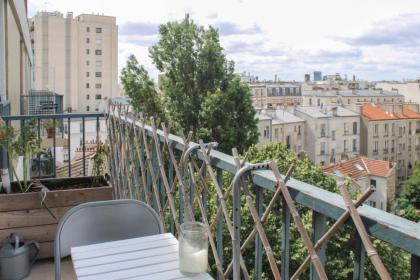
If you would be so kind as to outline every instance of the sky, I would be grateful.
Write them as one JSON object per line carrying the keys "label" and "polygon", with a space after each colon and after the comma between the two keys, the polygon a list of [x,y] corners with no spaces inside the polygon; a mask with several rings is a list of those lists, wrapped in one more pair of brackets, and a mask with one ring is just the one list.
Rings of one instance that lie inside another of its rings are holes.
{"label": "sky", "polygon": [[39,11],[58,11],[65,14],[70,11],[76,15],[84,13],[97,13],[116,17],[119,28],[119,43],[118,60],[120,71],[130,54],[134,54],[149,72],[152,77],[156,78],[158,73],[149,56],[148,49],[159,40],[158,26],[169,21],[181,21],[187,12],[195,22],[204,26],[212,25],[219,30],[221,44],[228,59],[235,61],[235,71],[239,73],[248,72],[262,79],[274,79],[275,74],[279,79],[302,81],[305,73],[310,73],[312,78],[313,71],[322,71],[323,75],[339,73],[351,77],[355,74],[358,79],[369,80],[397,80],[420,78],[420,0],[414,0],[255,0],[213,0],[209,1],[195,0],[139,0],[135,1],[123,0],[114,1],[104,0],[29,0],[29,18]]}

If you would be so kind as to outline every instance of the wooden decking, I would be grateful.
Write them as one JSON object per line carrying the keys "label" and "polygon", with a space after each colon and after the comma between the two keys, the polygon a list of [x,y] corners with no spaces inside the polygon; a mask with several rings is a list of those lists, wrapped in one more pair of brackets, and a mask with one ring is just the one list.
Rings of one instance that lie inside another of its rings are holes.
{"label": "wooden decking", "polygon": [[[35,263],[31,271],[30,275],[23,280],[54,280],[54,263],[53,259],[43,259],[45,260],[40,260]],[[71,260],[72,259],[68,258],[62,261],[62,280],[75,280],[77,279],[74,272]]]}

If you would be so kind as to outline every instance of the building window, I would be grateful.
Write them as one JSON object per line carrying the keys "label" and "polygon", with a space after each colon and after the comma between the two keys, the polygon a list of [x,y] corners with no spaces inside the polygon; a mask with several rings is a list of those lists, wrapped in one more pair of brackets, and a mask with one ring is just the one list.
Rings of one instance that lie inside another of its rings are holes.
{"label": "building window", "polygon": [[102,33],[102,28],[98,27],[96,27],[96,33]]}
{"label": "building window", "polygon": [[386,136],[387,136],[389,132],[389,125],[388,124],[384,124],[385,137]]}
{"label": "building window", "polygon": [[97,60],[95,63],[96,68],[97,67],[101,67],[102,65],[102,61],[101,60]]}
{"label": "building window", "polygon": [[374,136],[378,136],[378,124],[375,124],[374,127]]}
{"label": "building window", "polygon": [[88,59],[86,62],[87,67],[88,66],[90,65],[90,61]]}
{"label": "building window", "polygon": [[275,128],[274,132],[274,136],[277,140],[278,138],[278,128]]}
{"label": "building window", "polygon": [[317,106],[320,106],[321,104],[320,99],[317,99]]}
{"label": "building window", "polygon": [[90,27],[86,27],[86,32],[90,32]]}
{"label": "building window", "polygon": [[343,145],[344,148],[344,152],[347,152],[347,140],[344,140]]}
{"label": "building window", "polygon": [[102,77],[102,73],[100,72],[95,72],[95,77]]}
{"label": "building window", "polygon": [[331,131],[331,137],[334,142],[335,140],[335,130]]}
{"label": "building window", "polygon": [[350,99],[347,100],[348,105],[350,105]]}
{"label": "building window", "polygon": [[376,180],[375,179],[371,179],[370,182],[370,186],[372,186],[376,188]]}
{"label": "building window", "polygon": [[90,43],[90,38],[86,38],[86,43]]}
{"label": "building window", "polygon": [[89,100],[90,98],[89,94],[86,95],[86,100]]}
{"label": "building window", "polygon": [[100,100],[102,98],[101,95],[102,94],[96,94],[95,97],[96,100]]}
{"label": "building window", "polygon": [[98,84],[95,84],[95,88],[100,89],[102,88],[100,87],[102,87],[100,83],[96,83]]}
{"label": "building window", "polygon": [[353,122],[353,134],[357,134],[358,129],[358,125],[357,122]]}
{"label": "building window", "polygon": [[90,50],[88,49],[86,49],[86,54],[89,55],[90,54]]}
{"label": "building window", "polygon": [[89,83],[86,83],[86,88],[90,88],[90,87]]}
{"label": "building window", "polygon": [[102,44],[102,38],[96,38],[96,44]]}
{"label": "building window", "polygon": [[376,208],[376,202],[374,201],[369,200],[369,205]]}
{"label": "building window", "polygon": [[374,144],[374,148],[373,152],[377,153],[378,151],[378,141],[375,141]]}
{"label": "building window", "polygon": [[86,77],[89,77],[89,72],[86,72]]}
{"label": "building window", "polygon": [[95,49],[95,54],[98,55],[102,55],[102,50],[98,49],[96,51]]}
{"label": "building window", "polygon": [[90,107],[88,106],[86,106],[86,111],[89,111],[90,109]]}
{"label": "building window", "polygon": [[301,135],[301,127],[302,126],[298,125],[298,135]]}
{"label": "building window", "polygon": [[320,135],[321,137],[325,137],[326,133],[326,125],[325,124],[321,124],[321,128]]}
{"label": "building window", "polygon": [[321,142],[320,145],[320,155],[325,155],[326,142],[325,144],[325,142]]}
{"label": "building window", "polygon": [[357,139],[353,139],[352,146],[352,150],[353,152],[357,152]]}
{"label": "building window", "polygon": [[399,136],[402,136],[403,132],[402,127],[399,127]]}

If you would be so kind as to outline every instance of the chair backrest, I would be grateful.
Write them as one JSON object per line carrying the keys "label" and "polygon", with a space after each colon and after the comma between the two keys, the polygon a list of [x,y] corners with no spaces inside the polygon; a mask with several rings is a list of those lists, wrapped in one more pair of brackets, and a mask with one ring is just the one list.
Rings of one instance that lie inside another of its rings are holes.
{"label": "chair backrest", "polygon": [[102,201],[85,203],[77,206],[71,209],[61,218],[57,228],[55,239],[54,248],[56,275],[57,280],[61,277],[60,269],[61,265],[61,258],[68,256],[72,247],[125,239],[163,233],[163,228],[158,215],[151,207],[144,203],[136,200],[112,200],[108,201]]}

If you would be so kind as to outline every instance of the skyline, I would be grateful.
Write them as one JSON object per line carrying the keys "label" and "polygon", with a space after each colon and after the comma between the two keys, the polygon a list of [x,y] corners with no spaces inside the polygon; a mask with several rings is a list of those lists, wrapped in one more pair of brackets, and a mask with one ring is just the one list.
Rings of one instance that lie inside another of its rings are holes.
{"label": "skyline", "polygon": [[119,28],[119,71],[123,67],[129,54],[134,54],[156,80],[158,73],[148,56],[148,48],[158,41],[158,25],[171,21],[180,21],[187,12],[196,23],[206,26],[210,24],[219,29],[221,43],[228,58],[235,61],[235,72],[249,72],[261,79],[273,79],[275,74],[282,80],[302,80],[305,73],[313,74],[315,70],[322,71],[323,75],[338,73],[350,77],[354,74],[357,78],[371,80],[391,80],[414,79],[420,77],[420,2],[412,0],[398,1],[365,1],[357,0],[337,5],[337,1],[289,1],[282,3],[270,1],[259,1],[257,6],[254,1],[226,1],[216,0],[211,2],[177,1],[156,0],[151,2],[139,1],[134,4],[126,0],[119,1],[117,6],[114,2],[106,2],[95,0],[87,1],[52,1],[30,0],[28,16],[32,16],[38,11],[58,11],[62,13],[73,12],[75,16],[84,13],[99,13],[116,17]]}

